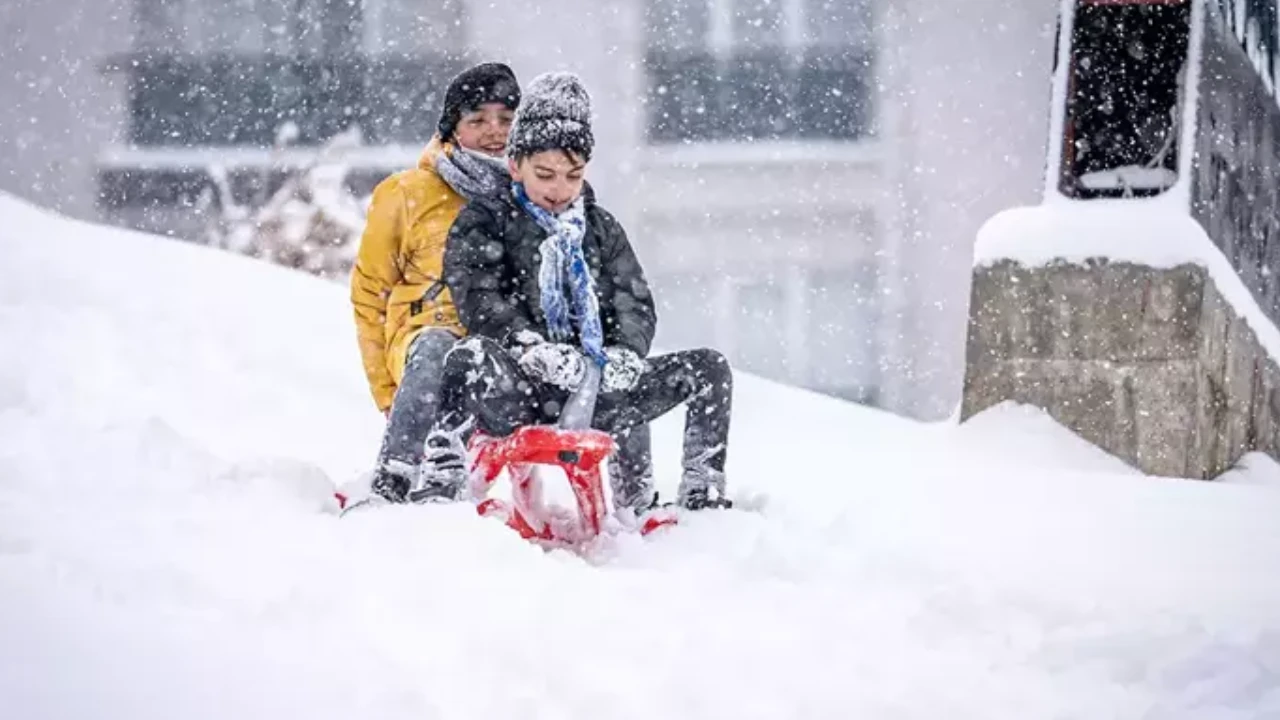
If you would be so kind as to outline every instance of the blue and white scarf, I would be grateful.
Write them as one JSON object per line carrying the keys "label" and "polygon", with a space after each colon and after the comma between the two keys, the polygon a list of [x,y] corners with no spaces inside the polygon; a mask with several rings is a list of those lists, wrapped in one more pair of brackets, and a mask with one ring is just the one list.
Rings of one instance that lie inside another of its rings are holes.
{"label": "blue and white scarf", "polygon": [[539,272],[540,300],[550,339],[556,343],[572,340],[576,323],[581,347],[601,368],[608,362],[603,350],[603,333],[595,287],[583,250],[583,240],[586,230],[585,203],[582,195],[566,210],[557,216],[535,204],[528,197],[521,182],[512,184],[513,194],[520,205],[549,236],[540,245],[541,262]]}

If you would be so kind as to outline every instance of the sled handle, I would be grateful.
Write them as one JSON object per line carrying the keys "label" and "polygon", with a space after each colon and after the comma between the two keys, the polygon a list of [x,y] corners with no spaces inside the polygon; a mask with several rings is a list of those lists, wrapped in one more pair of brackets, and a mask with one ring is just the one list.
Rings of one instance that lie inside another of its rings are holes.
{"label": "sled handle", "polygon": [[558,425],[561,429],[572,430],[583,430],[590,429],[602,376],[601,368],[594,362],[587,358],[586,369],[583,380],[578,389],[572,393],[567,401],[558,421]]}

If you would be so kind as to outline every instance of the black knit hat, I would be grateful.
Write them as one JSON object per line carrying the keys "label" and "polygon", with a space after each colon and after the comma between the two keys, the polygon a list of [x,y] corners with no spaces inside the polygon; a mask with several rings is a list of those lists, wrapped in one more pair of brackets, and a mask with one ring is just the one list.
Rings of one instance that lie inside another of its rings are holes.
{"label": "black knit hat", "polygon": [[446,92],[441,116],[437,125],[437,130],[442,138],[447,140],[452,137],[463,114],[472,111],[487,103],[501,103],[513,111],[520,105],[521,91],[512,69],[503,63],[484,63],[465,70],[452,80]]}
{"label": "black knit hat", "polygon": [[508,155],[516,160],[547,150],[567,150],[581,156],[584,161],[590,159],[594,144],[594,139],[591,128],[591,102],[589,94],[578,78],[570,73],[545,73],[535,78],[527,89],[525,97],[517,112],[508,143]]}

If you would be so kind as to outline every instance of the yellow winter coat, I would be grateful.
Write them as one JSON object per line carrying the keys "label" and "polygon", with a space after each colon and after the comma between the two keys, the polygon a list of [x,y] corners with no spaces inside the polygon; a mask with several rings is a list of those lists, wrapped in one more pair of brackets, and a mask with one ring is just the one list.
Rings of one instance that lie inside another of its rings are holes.
{"label": "yellow winter coat", "polygon": [[364,367],[374,400],[381,411],[389,408],[403,373],[407,348],[423,327],[447,328],[460,336],[465,334],[447,288],[442,281],[445,244],[452,224],[466,201],[435,172],[435,157],[449,148],[437,135],[425,149],[416,168],[399,172],[382,181],[375,189],[351,278],[350,293]]}

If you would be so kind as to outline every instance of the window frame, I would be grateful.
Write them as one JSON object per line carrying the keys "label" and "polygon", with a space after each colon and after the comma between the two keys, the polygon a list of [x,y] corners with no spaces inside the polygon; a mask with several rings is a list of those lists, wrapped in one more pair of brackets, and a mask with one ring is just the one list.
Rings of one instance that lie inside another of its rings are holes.
{"label": "window frame", "polygon": [[[200,0],[133,0],[134,43],[130,52],[107,58],[104,71],[122,75],[126,83],[127,143],[138,148],[241,147],[270,147],[281,124],[290,120],[301,127],[300,145],[316,146],[353,124],[360,124],[368,141],[378,144],[423,143],[431,135],[445,86],[466,60],[456,48],[466,42],[465,32],[452,33],[457,42],[429,52],[419,45],[411,51],[376,52],[364,14],[377,4],[410,0],[354,0],[350,7],[341,0],[289,0],[282,9],[279,0],[245,0],[242,9],[257,21],[242,18],[244,26],[261,26],[261,41],[238,45],[229,37],[234,27],[210,13]],[[460,0],[437,0],[433,5],[452,9],[449,17],[465,23],[465,8]],[[310,41],[302,40],[307,23],[329,23],[312,31]],[[232,114],[243,119],[232,127],[224,120]],[[283,24],[284,33],[271,31]]]}

